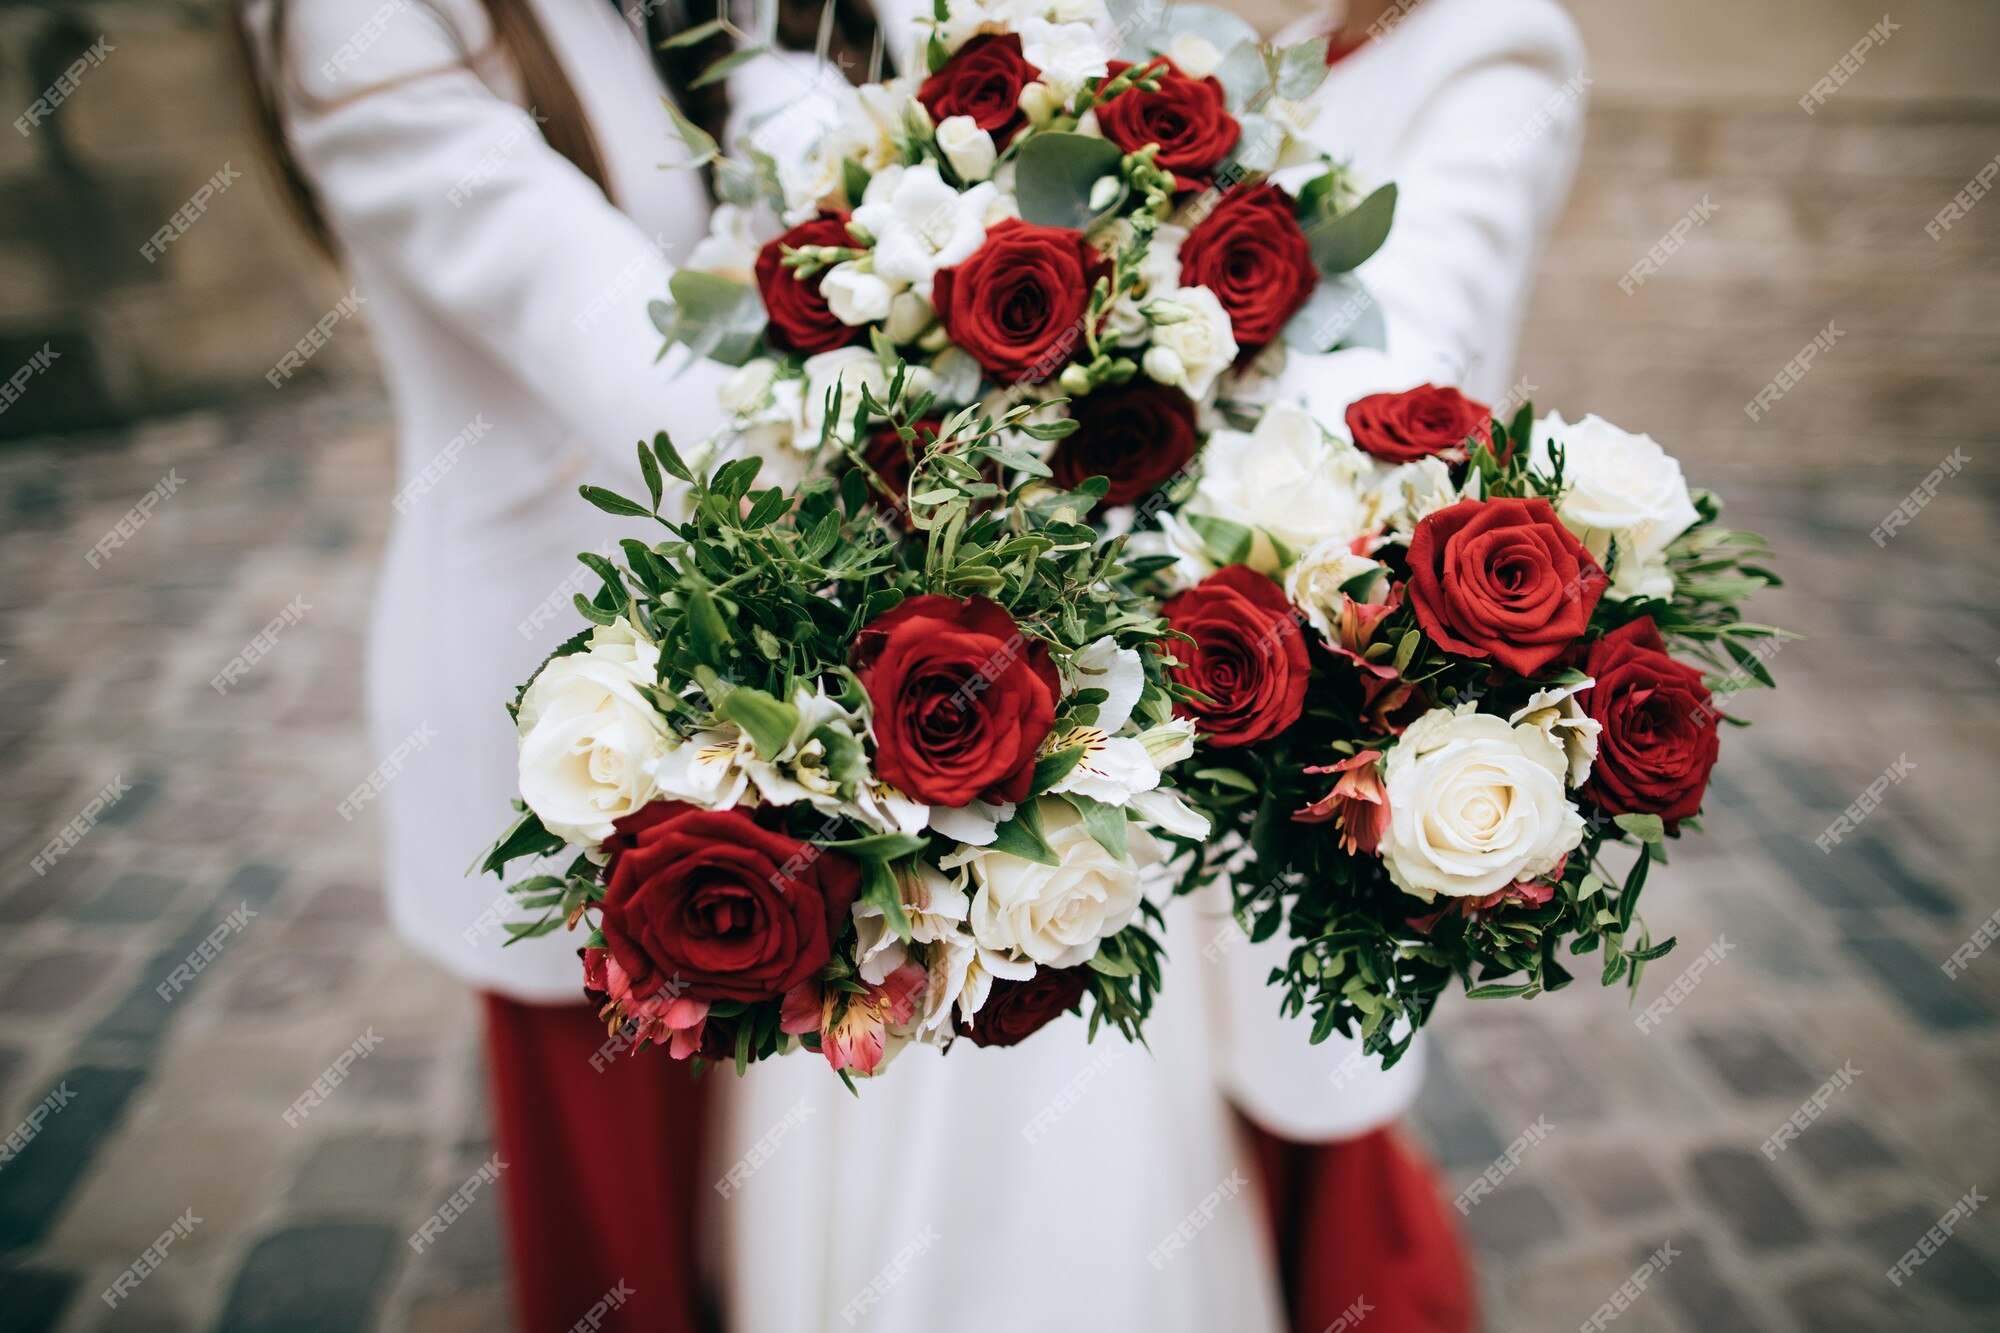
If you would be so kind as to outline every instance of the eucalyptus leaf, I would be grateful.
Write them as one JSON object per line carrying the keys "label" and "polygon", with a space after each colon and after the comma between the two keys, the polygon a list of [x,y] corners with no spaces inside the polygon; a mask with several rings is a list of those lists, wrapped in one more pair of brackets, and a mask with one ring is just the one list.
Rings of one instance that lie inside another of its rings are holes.
{"label": "eucalyptus leaf", "polygon": [[668,340],[688,346],[696,355],[730,365],[741,365],[754,353],[767,321],[761,297],[753,286],[719,275],[682,267],[669,281],[673,302],[673,320]]}
{"label": "eucalyptus leaf", "polygon": [[1305,228],[1315,263],[1323,275],[1330,277],[1353,270],[1375,253],[1389,236],[1397,198],[1397,185],[1390,183],[1379,188],[1351,209],[1330,218],[1322,216],[1309,221]]}
{"label": "eucalyptus leaf", "polygon": [[1238,117],[1240,133],[1229,157],[1243,173],[1267,174],[1276,168],[1285,135],[1282,127],[1268,117],[1255,114],[1245,114]]}
{"label": "eucalyptus leaf", "polygon": [[1276,83],[1277,96],[1290,101],[1303,100],[1317,91],[1328,75],[1327,52],[1330,40],[1325,36],[1317,36],[1287,48],[1282,57]]}
{"label": "eucalyptus leaf", "polygon": [[1116,174],[1122,154],[1116,145],[1104,139],[1072,133],[1043,133],[1027,140],[1016,157],[1015,193],[1023,219],[1033,224],[1086,230],[1096,214],[1089,202],[1093,186],[1102,177]]}
{"label": "eucalyptus leaf", "polygon": [[1352,273],[1343,273],[1321,281],[1308,299],[1285,325],[1282,335],[1287,345],[1298,350],[1317,353],[1330,351],[1342,344],[1371,313],[1379,317],[1374,297]]}

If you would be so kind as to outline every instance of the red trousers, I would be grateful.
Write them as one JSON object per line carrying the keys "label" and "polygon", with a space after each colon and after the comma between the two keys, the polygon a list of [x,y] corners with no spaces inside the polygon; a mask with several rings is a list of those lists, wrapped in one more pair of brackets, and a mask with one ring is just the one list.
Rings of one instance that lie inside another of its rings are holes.
{"label": "red trousers", "polygon": [[[720,1324],[696,1277],[694,1226],[703,1189],[704,1086],[663,1056],[601,1058],[608,1034],[584,1006],[533,1006],[487,997],[489,1059],[516,1308],[522,1333],[564,1333],[578,1326],[616,1333],[704,1333]],[[1365,1322],[1367,1333],[1466,1333],[1476,1322],[1465,1259],[1430,1170],[1387,1130],[1332,1145],[1294,1144],[1249,1127],[1270,1208],[1292,1333],[1315,1333]]]}

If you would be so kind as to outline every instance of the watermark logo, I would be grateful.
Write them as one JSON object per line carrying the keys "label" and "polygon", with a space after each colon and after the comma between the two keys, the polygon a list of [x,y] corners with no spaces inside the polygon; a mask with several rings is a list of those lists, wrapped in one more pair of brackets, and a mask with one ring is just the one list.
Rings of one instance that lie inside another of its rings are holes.
{"label": "watermark logo", "polygon": [[1888,540],[1920,514],[1936,496],[1944,481],[1956,476],[1971,461],[1962,447],[1957,447],[1912,490],[1870,534],[1878,548],[1885,548]]}
{"label": "watermark logo", "polygon": [[1830,350],[1846,332],[1837,328],[1837,321],[1831,321],[1772,378],[1743,409],[1753,422],[1761,419],[1799,383],[1821,355]]}
{"label": "watermark logo", "polygon": [[1972,1215],[1987,1198],[1975,1185],[1948,1209],[1930,1229],[1886,1273],[1891,1284],[1898,1287],[1949,1240],[1961,1222]]}
{"label": "watermark logo", "polygon": [[410,757],[424,750],[438,734],[426,721],[400,742],[336,808],[344,821],[351,822],[365,804],[371,801],[404,769]]}
{"label": "watermark logo", "polygon": [[713,1188],[720,1197],[727,1199],[745,1183],[760,1167],[774,1156],[787,1137],[815,1113],[807,1101],[801,1100],[790,1107],[782,1119],[769,1130],[725,1171],[723,1176],[715,1182]]}
{"label": "watermark logo", "polygon": [[271,651],[283,630],[300,622],[311,606],[301,594],[296,596],[270,621],[209,682],[219,695],[226,695],[242,676]]}
{"label": "watermark logo", "polygon": [[1798,104],[1810,116],[1860,70],[1870,52],[1887,41],[1901,26],[1884,15],[1839,61],[1800,98]]}
{"label": "watermark logo", "polygon": [[1849,1060],[1816,1090],[1761,1146],[1767,1160],[1773,1160],[1821,1116],[1836,1093],[1852,1085],[1860,1073]]}
{"label": "watermark logo", "polygon": [[1689,996],[1711,967],[1723,960],[1735,947],[1727,941],[1726,936],[1718,936],[1717,940],[1690,962],[1686,968],[1670,983],[1663,994],[1648,1004],[1643,1012],[1635,1017],[1635,1024],[1641,1033],[1650,1033]]}
{"label": "watermark logo", "polygon": [[917,1259],[931,1250],[941,1238],[934,1226],[926,1225],[918,1235],[902,1247],[861,1292],[842,1307],[841,1316],[850,1327],[885,1297],[890,1289],[906,1274]]}
{"label": "watermark logo", "polygon": [[119,774],[97,792],[77,815],[29,863],[38,876],[45,876],[58,858],[77,845],[81,840],[99,821],[107,811],[133,789]]}
{"label": "watermark logo", "polygon": [[64,1080],[44,1098],[4,1140],[0,1140],[0,1167],[12,1161],[38,1136],[46,1122],[68,1105],[75,1095]]}
{"label": "watermark logo", "polygon": [[49,369],[63,354],[54,351],[51,345],[45,342],[22,366],[16,369],[4,384],[0,384],[0,414],[9,408],[22,396],[28,384],[38,375]]}
{"label": "watermark logo", "polygon": [[149,263],[156,263],[169,244],[183,236],[207,210],[211,202],[243,176],[226,160],[222,167],[193,192],[190,197],[140,249],[141,254]]}
{"label": "watermark logo", "polygon": [[1827,855],[1849,834],[1855,831],[1879,805],[1890,787],[1901,784],[1916,766],[1904,754],[1898,757],[1884,772],[1868,785],[1852,804],[1815,839],[1815,844]]}
{"label": "watermark logo", "polygon": [[1626,1311],[1642,1296],[1655,1275],[1663,1272],[1680,1253],[1669,1241],[1658,1248],[1590,1317],[1580,1325],[1580,1333],[1599,1333]]}
{"label": "watermark logo", "polygon": [[1516,1170],[1529,1149],[1545,1140],[1552,1130],[1544,1115],[1540,1117],[1510,1143],[1500,1156],[1496,1159],[1458,1195],[1454,1202],[1461,1215],[1469,1215],[1473,1206],[1491,1193]]}
{"label": "watermark logo", "polygon": [[353,317],[367,301],[356,288],[351,288],[346,295],[316,321],[312,328],[294,344],[293,348],[284,353],[264,377],[274,388],[280,388],[297,373],[331,340],[334,331],[343,320]]}
{"label": "watermark logo", "polygon": [[289,1127],[297,1128],[312,1111],[321,1105],[348,1076],[354,1064],[372,1053],[383,1041],[375,1034],[371,1026],[342,1052],[282,1115]]}
{"label": "watermark logo", "polygon": [[1161,1242],[1148,1253],[1148,1261],[1156,1271],[1163,1269],[1169,1258],[1185,1249],[1214,1219],[1224,1204],[1237,1197],[1248,1188],[1248,1182],[1239,1169],[1232,1169],[1229,1175],[1204,1197]]}
{"label": "watermark logo", "polygon": [[468,1211],[474,1200],[485,1188],[496,1181],[508,1165],[496,1154],[489,1158],[428,1218],[407,1239],[408,1246],[420,1254],[440,1237],[449,1226]]}
{"label": "watermark logo", "polygon": [[245,901],[228,915],[155,989],[162,1000],[171,1003],[219,955],[222,945],[233,935],[241,932],[257,914]]}
{"label": "watermark logo", "polygon": [[407,513],[418,497],[430,491],[456,464],[463,452],[484,438],[492,427],[481,412],[456,435],[392,498],[392,504],[399,513]]}
{"label": "watermark logo", "polygon": [[1619,281],[1620,290],[1630,297],[1650,277],[1657,274],[1668,261],[1681,250],[1694,230],[1704,224],[1720,208],[1705,193],[1701,200],[1669,228],[1627,272]]}
{"label": "watermark logo", "polygon": [[84,73],[102,64],[109,54],[117,49],[101,36],[74,62],[13,122],[17,131],[25,138],[68,99],[79,84]]}

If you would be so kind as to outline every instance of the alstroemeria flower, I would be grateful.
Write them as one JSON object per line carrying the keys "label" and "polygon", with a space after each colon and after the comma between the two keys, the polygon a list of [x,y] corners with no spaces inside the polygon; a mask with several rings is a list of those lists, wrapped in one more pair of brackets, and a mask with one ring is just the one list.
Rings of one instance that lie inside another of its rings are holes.
{"label": "alstroemeria flower", "polygon": [[927,973],[923,967],[910,962],[890,973],[881,983],[869,985],[865,994],[828,990],[823,1001],[821,1034],[822,1052],[835,1072],[845,1069],[864,1076],[875,1074],[886,1061],[893,1029],[909,1025],[927,985]]}
{"label": "alstroemeria flower", "polygon": [[583,950],[586,992],[601,1002],[600,1016],[614,1030],[629,1023],[634,1044],[645,1041],[665,1046],[673,1059],[687,1059],[699,1049],[710,1004],[681,996],[671,982],[649,997],[636,994],[629,975],[607,948],[587,948]]}
{"label": "alstroemeria flower", "polygon": [[1293,818],[1300,822],[1335,822],[1342,848],[1350,855],[1361,853],[1373,856],[1388,825],[1390,813],[1379,767],[1382,752],[1367,749],[1338,764],[1306,768],[1308,774],[1340,774],[1328,795],[1295,813]]}

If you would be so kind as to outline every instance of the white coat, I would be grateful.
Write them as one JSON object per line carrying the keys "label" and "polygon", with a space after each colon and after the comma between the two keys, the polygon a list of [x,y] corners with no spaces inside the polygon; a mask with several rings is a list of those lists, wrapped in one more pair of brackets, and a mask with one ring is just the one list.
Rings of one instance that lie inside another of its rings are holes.
{"label": "white coat", "polygon": [[[657,168],[680,157],[642,41],[602,0],[536,0],[536,7],[594,125],[618,206],[541,140],[508,72],[477,59],[484,27],[471,1],[292,0],[291,54],[304,90],[287,108],[292,137],[343,242],[397,407],[399,497],[370,645],[368,688],[375,753],[408,755],[367,801],[381,813],[392,918],[406,940],[471,984],[531,1001],[577,998],[575,941],[557,936],[501,950],[499,884],[464,873],[501,824],[514,787],[515,741],[502,701],[575,625],[576,554],[633,532],[575,497],[578,482],[628,483],[632,442],[659,429],[694,440],[716,424],[712,367],[669,378],[644,310],[707,224],[698,177]],[[1167,982],[1145,1052],[1109,1038],[1087,1047],[1072,1020],[1011,1051],[910,1052],[856,1100],[810,1058],[788,1058],[723,1081],[711,1258],[732,1329],[777,1333],[863,1325],[873,1330],[1278,1329],[1282,1316],[1250,1171],[1233,1135],[1230,1103],[1290,1138],[1342,1138],[1392,1119],[1413,1097],[1419,1062],[1358,1074],[1347,1043],[1308,1047],[1302,1023],[1279,1020],[1263,978],[1282,941],[1252,948],[1201,903],[1173,905]],[[1553,0],[1425,0],[1400,26],[1330,75],[1315,136],[1370,177],[1400,181],[1405,201],[1389,246],[1364,271],[1387,314],[1389,351],[1303,359],[1289,384],[1333,420],[1355,394],[1437,377],[1492,396],[1503,390],[1528,277],[1573,163],[1581,106],[1561,91],[1582,66],[1577,36]],[[798,63],[759,62],[731,77],[739,111],[790,100],[815,77]],[[1487,164],[1515,125],[1547,123],[1502,169]],[[884,4],[884,25],[900,33],[910,15]],[[439,455],[477,428],[447,467]]]}

